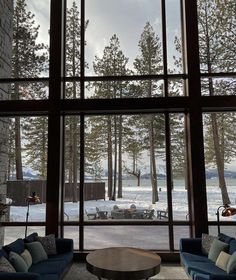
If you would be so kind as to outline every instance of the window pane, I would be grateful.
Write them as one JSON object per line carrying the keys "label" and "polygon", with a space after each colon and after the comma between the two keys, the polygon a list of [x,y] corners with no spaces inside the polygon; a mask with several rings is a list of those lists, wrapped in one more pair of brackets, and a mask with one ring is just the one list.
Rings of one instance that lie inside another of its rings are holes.
{"label": "window pane", "polygon": [[[161,74],[163,71],[162,50],[161,27],[161,0],[147,0],[143,1],[131,0],[122,0],[118,1],[114,0],[86,0],[85,13],[86,20],[89,20],[85,35],[86,39],[86,61],[88,64],[86,71],[86,75],[103,75],[107,76],[114,75],[151,74]],[[152,57],[151,65],[148,66],[148,57]]]}
{"label": "window pane", "polygon": [[[4,30],[10,37],[7,53],[8,63],[12,63],[12,72],[7,73],[8,77],[19,78],[28,78],[47,77],[49,74],[49,24],[50,20],[49,16],[50,8],[50,1],[25,1],[23,6],[21,1],[14,1],[14,8],[13,21],[4,27],[8,30]],[[7,16],[9,17],[8,22],[12,20],[9,14],[11,12],[7,11]]]}
{"label": "window pane", "polygon": [[80,167],[79,160],[80,156],[79,152],[80,144],[80,118],[77,116],[65,116],[64,129],[65,140],[64,153],[64,171],[65,181],[64,188],[65,186],[64,199],[64,220],[67,221],[77,221],[79,218],[79,204],[80,194],[79,171],[79,165]]}
{"label": "window pane", "polygon": [[[85,250],[91,250],[109,247],[122,247],[120,246],[136,247],[144,249],[151,249],[169,250],[169,245],[168,226],[99,226],[85,226],[84,237],[85,241],[84,244]],[[146,237],[148,232],[148,238]]]}
{"label": "window pane", "polygon": [[236,93],[236,79],[231,77],[227,77],[225,78],[205,78],[201,80],[201,87],[202,95],[212,96],[221,95],[235,95]]}
{"label": "window pane", "polygon": [[[4,220],[13,222],[26,221],[27,213],[28,210],[28,221],[45,221],[46,197],[47,162],[48,136],[48,126],[47,117],[39,116],[41,117],[26,117],[4,118],[0,118],[1,132],[1,138],[3,142],[1,148],[4,153],[1,153],[1,161],[3,164],[1,165],[2,183],[0,193],[1,191],[1,198],[6,201],[10,198],[10,202],[9,212],[5,215]],[[28,206],[28,198],[35,195],[39,196],[39,200],[31,201],[29,203],[29,209]]]}
{"label": "window pane", "polygon": [[157,97],[163,97],[164,93],[163,92],[163,80],[144,80],[142,81],[99,81],[91,83],[86,86],[86,98],[97,98],[101,99],[106,98],[110,99],[117,98],[134,98]]}
{"label": "window pane", "polygon": [[190,236],[190,227],[186,226],[174,226],[174,248],[175,250],[179,250],[179,245],[181,237],[182,238],[189,238]]}
{"label": "window pane", "polygon": [[170,74],[177,73],[181,73],[183,72],[182,65],[183,61],[182,54],[183,53],[182,46],[182,40],[183,40],[181,32],[182,27],[181,26],[181,13],[180,1],[178,0],[167,0],[165,1],[166,5],[166,9],[167,41],[168,63],[168,71]]}
{"label": "window pane", "polygon": [[[98,182],[105,183],[105,200],[96,200],[95,196],[91,201],[85,201],[85,211],[89,212],[98,213],[94,218],[103,219],[139,219],[149,221],[153,219],[157,219],[157,210],[161,210],[166,211],[167,205],[166,179],[165,164],[165,149],[164,114],[157,115],[135,115],[131,116],[125,115],[92,116],[86,118],[85,146],[85,175],[87,180],[97,183]],[[104,185],[101,185],[94,193],[100,192],[104,194]]]}
{"label": "window pane", "polygon": [[198,17],[199,39],[200,54],[201,72],[211,73],[222,72],[235,72],[236,66],[236,57],[235,55],[236,49],[235,38],[236,40],[235,27],[235,0],[223,1],[204,1],[198,0]]}
{"label": "window pane", "polygon": [[170,114],[170,132],[171,148],[170,146],[171,153],[172,175],[172,196],[173,212],[173,216],[174,220],[185,220],[189,218],[188,215],[189,211],[188,206],[188,196],[187,167],[186,152],[185,129],[185,118],[184,114]]}
{"label": "window pane", "polygon": [[[235,128],[236,114],[233,112],[220,112],[216,113],[212,113],[204,114],[204,141],[205,153],[206,175],[208,210],[208,220],[217,220],[216,212],[218,207],[225,204],[232,205],[236,205],[235,197],[236,187],[235,180],[236,168],[235,170],[236,154],[235,136],[236,126]],[[221,221],[231,221],[236,219],[236,216],[224,217],[219,216]],[[223,209],[220,209],[220,214]]]}
{"label": "window pane", "polygon": [[171,96],[185,96],[185,92],[184,81],[180,79],[177,79],[173,80],[168,80],[168,95]]}

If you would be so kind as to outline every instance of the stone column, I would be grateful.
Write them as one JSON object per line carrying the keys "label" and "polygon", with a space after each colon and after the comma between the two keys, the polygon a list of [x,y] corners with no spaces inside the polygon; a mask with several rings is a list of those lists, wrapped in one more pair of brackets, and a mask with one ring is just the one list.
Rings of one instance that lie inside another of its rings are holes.
{"label": "stone column", "polygon": [[[13,8],[13,0],[0,0],[0,78],[11,78],[11,68],[12,46]],[[6,180],[8,157],[8,126],[9,128],[8,118],[1,117],[0,120],[0,199],[2,203],[6,203]],[[8,100],[10,96],[10,92],[11,88],[10,83],[0,83],[0,100]],[[0,226],[0,248],[4,241],[4,228]],[[6,219],[6,216],[2,216],[0,219],[0,223]]]}

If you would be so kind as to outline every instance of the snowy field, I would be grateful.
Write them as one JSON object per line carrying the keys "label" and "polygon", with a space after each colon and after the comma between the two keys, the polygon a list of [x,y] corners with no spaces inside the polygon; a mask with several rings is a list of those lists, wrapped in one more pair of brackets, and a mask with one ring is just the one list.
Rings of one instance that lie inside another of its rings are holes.
{"label": "snowy field", "polygon": [[[85,248],[90,249],[112,246],[136,246],[142,244],[144,248],[150,249],[154,249],[153,246],[159,249],[168,249],[169,240],[168,239],[168,226],[157,226],[86,226],[84,230],[85,242]],[[123,198],[112,201],[107,200],[89,201],[85,201],[84,205],[86,212],[95,212],[97,207],[101,210],[108,211],[108,217],[115,204],[120,208],[129,208],[131,204],[135,204],[137,208],[155,209],[155,215],[154,219],[157,219],[156,214],[158,210],[165,210],[167,207],[167,194],[164,180],[158,182],[161,189],[159,192],[159,201],[155,204],[151,204],[151,187],[148,185],[148,181],[143,181],[143,185],[140,187],[135,186],[135,181],[127,180],[123,188]],[[183,186],[183,181],[175,181],[172,193],[173,209],[173,216],[174,220],[184,220],[188,219],[188,215],[187,192]],[[208,219],[212,221],[216,220],[216,210],[222,203],[220,190],[216,187],[217,183],[213,180],[209,180],[207,189],[208,205]],[[65,220],[73,221],[77,221],[79,217],[79,203],[66,202],[64,206],[65,214]],[[30,210],[29,221],[45,221],[45,204],[30,205]],[[27,208],[28,207],[10,206],[10,221],[25,221]],[[188,227],[180,226],[174,226],[175,247],[178,249],[179,238],[189,235]],[[67,226],[65,229],[65,237],[73,238],[75,242],[75,247],[78,247],[78,234],[79,228],[75,226]],[[6,228],[5,243],[14,238],[15,234],[20,235],[24,235],[24,228],[10,228]],[[231,206],[235,206],[236,198],[236,187],[235,180],[228,181],[228,192],[232,203]],[[44,228],[29,227],[28,233],[35,231],[41,231],[41,235],[44,235]],[[231,217],[222,217],[219,219],[228,221],[232,220],[236,220],[236,215]],[[212,227],[213,234],[216,234],[216,227]],[[225,227],[226,230],[232,231],[232,227]],[[124,233],[130,233],[124,237]],[[86,213],[84,218],[87,219]],[[233,232],[236,232],[234,227]],[[147,238],[147,231],[149,237]]]}

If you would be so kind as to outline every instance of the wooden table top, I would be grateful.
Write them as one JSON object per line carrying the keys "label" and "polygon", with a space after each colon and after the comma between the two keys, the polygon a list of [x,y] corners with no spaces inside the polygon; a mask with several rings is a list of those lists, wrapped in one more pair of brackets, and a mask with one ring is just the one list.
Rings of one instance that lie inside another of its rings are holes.
{"label": "wooden table top", "polygon": [[86,258],[87,266],[88,271],[97,276],[109,279],[117,279],[121,280],[126,279],[128,280],[143,279],[153,276],[159,273],[160,269],[161,259],[158,255],[146,250],[128,247],[114,247],[110,248],[106,248],[97,250],[92,252],[88,254]]}

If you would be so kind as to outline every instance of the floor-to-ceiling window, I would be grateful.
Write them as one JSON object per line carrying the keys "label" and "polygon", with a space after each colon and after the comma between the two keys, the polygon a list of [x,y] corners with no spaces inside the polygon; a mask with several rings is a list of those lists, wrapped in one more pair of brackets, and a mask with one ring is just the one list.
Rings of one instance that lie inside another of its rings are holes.
{"label": "floor-to-ceiling window", "polygon": [[[4,12],[12,12],[3,40],[8,43],[8,52],[2,52],[1,60],[5,54],[8,58],[5,72],[0,77],[1,98],[0,107],[3,127],[9,120],[9,130],[2,130],[3,139],[7,139],[7,156],[4,172],[10,176],[4,178],[4,195],[9,197],[8,186],[15,180],[22,180],[22,186],[31,195],[35,190],[41,199],[40,204],[30,205],[28,232],[44,230],[75,239],[75,248],[81,251],[110,246],[136,246],[148,249],[172,251],[177,250],[180,237],[197,236],[208,230],[208,225],[216,226],[214,208],[226,202],[219,195],[216,201],[213,179],[208,177],[213,168],[216,178],[223,174],[215,172],[218,167],[215,161],[217,153],[216,133],[221,133],[218,144],[220,156],[224,155],[223,168],[225,177],[228,162],[232,167],[235,157],[233,123],[236,101],[234,96],[235,88],[235,54],[234,13],[235,5],[232,0],[227,3],[228,10],[218,1],[202,1],[162,0],[97,1],[93,0],[42,1],[36,5],[35,1],[17,1]],[[17,204],[9,206],[10,215],[1,218],[5,229],[5,235],[24,235],[27,205],[23,203]],[[226,190],[233,195],[227,203],[235,204],[232,188]],[[235,224],[233,217],[228,224],[229,232]],[[21,209],[19,219],[12,213]],[[216,30],[214,24],[221,27]]]}

